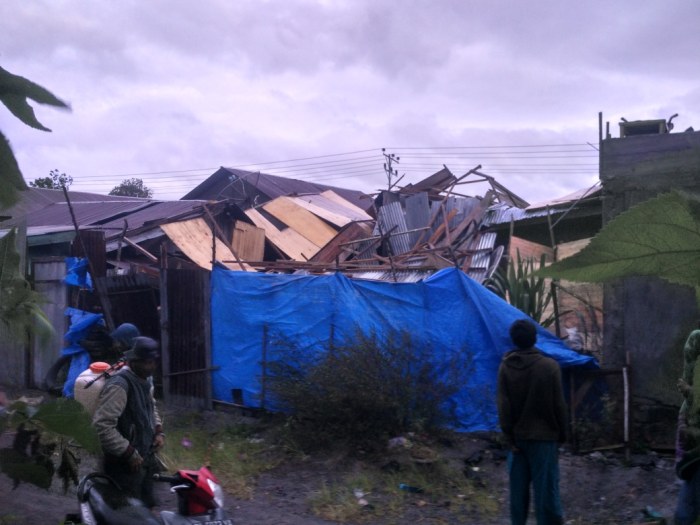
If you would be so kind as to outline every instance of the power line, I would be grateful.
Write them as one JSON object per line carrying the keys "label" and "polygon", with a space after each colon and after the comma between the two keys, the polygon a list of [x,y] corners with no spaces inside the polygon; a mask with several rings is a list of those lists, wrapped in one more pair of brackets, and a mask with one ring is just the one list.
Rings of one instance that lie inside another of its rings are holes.
{"label": "power line", "polygon": [[[545,144],[537,145],[479,146],[448,146],[420,147],[408,146],[384,149],[393,151],[396,156],[402,159],[400,171],[406,173],[423,173],[427,175],[441,169],[443,164],[456,173],[471,169],[476,162],[483,164],[483,171],[495,176],[501,174],[531,176],[535,174],[592,175],[598,172],[597,152],[591,144]],[[262,171],[271,175],[287,176],[311,182],[342,180],[382,175],[384,158],[381,147],[347,152],[228,166],[229,169],[240,169],[248,171]],[[76,187],[89,185],[110,188],[125,178],[142,177],[146,185],[156,187],[159,192],[178,191],[186,192],[203,181],[220,167],[213,167],[90,176],[89,181],[77,181]]]}

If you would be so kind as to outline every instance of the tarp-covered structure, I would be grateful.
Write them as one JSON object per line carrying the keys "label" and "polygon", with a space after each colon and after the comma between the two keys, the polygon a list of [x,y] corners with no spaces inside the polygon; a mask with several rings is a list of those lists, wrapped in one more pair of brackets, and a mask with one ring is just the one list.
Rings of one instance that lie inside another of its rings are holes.
{"label": "tarp-covered structure", "polygon": [[[373,333],[380,337],[405,332],[410,333],[414,342],[427,345],[434,350],[436,356],[449,356],[466,348],[472,356],[470,377],[462,390],[451,399],[457,416],[456,430],[466,432],[497,430],[496,395],[496,376],[502,355],[513,347],[508,334],[509,324],[525,315],[457,269],[444,269],[418,283],[394,283],[351,279],[340,273],[319,276],[249,273],[215,267],[212,273],[211,293],[213,389],[214,399],[232,403],[232,392],[237,392],[245,406],[271,408],[274,404],[265,391],[265,364],[275,358],[275,341],[285,340],[312,351],[328,348],[332,336],[334,344],[344,344],[356,337],[358,327],[365,334]],[[596,367],[595,360],[566,348],[565,344],[542,327],[538,327],[538,347],[559,362],[562,367]]]}

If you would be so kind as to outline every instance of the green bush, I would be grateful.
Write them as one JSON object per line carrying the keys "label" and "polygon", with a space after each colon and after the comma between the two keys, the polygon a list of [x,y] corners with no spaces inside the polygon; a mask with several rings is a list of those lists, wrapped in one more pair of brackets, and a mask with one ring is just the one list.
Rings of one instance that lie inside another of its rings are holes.
{"label": "green bush", "polygon": [[303,349],[288,342],[279,345],[277,359],[268,364],[266,382],[271,395],[291,414],[288,427],[296,444],[305,450],[342,443],[368,452],[385,446],[386,439],[408,432],[431,432],[453,421],[454,416],[449,399],[464,386],[472,361],[465,351],[440,351],[413,343],[409,334],[403,333],[381,340],[376,334],[366,335],[358,331],[354,341],[348,344],[324,349]]}

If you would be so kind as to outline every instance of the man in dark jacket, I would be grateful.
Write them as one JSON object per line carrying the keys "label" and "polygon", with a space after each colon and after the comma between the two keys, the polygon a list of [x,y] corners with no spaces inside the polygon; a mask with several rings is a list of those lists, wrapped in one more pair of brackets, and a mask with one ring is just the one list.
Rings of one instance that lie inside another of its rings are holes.
{"label": "man in dark jacket", "polygon": [[563,394],[560,369],[558,363],[534,347],[537,339],[535,324],[523,318],[510,326],[510,337],[516,348],[503,356],[498,375],[498,406],[500,425],[511,449],[508,457],[511,525],[524,525],[527,521],[530,499],[530,484],[533,486],[537,525],[559,525],[564,523],[559,493],[558,445],[566,438],[566,405]]}
{"label": "man in dark jacket", "polygon": [[93,423],[96,429],[104,456],[104,472],[115,480],[123,490],[132,496],[141,499],[149,508],[156,506],[153,490],[152,474],[156,473],[158,464],[154,453],[165,444],[161,421],[153,398],[151,377],[155,371],[158,354],[158,343],[149,337],[134,337],[132,348],[124,354],[129,367],[121,370],[107,381],[100,394],[99,403],[93,418]]}

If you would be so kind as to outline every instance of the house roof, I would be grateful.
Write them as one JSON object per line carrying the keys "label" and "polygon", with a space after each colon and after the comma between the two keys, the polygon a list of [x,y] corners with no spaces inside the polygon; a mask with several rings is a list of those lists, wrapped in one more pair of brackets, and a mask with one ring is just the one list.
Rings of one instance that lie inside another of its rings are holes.
{"label": "house roof", "polygon": [[184,218],[191,214],[200,214],[205,201],[157,201],[141,198],[103,195],[69,191],[70,208],[62,191],[37,188],[31,188],[20,193],[20,201],[10,209],[2,211],[2,215],[8,215],[12,217],[0,223],[0,229],[9,229],[22,221],[26,223],[28,236],[35,236],[74,231],[71,207],[79,228],[102,229],[107,239],[121,234],[126,220],[130,232],[178,218]]}
{"label": "house roof", "polygon": [[356,206],[364,210],[368,209],[372,202],[365,194],[357,190],[353,190],[296,179],[292,179],[268,174],[231,168],[222,167],[212,175],[184,196],[183,199],[194,199],[217,200],[231,199],[244,210],[258,205],[281,196],[297,196],[309,194],[319,194],[327,190],[331,190]]}
{"label": "house roof", "polygon": [[[15,205],[6,209],[0,209],[0,216],[11,217],[2,223],[2,227],[8,224],[15,224],[16,218],[28,216],[46,208],[52,204],[57,203],[65,203],[65,197],[62,190],[35,188],[31,187],[18,193],[19,199]],[[91,193],[72,191],[68,191],[69,198],[72,203],[81,202],[88,202],[98,200],[102,202],[116,202],[133,201],[134,198],[118,196],[102,195],[98,195]]]}
{"label": "house roof", "polygon": [[597,184],[589,188],[582,189],[562,197],[530,205],[526,208],[511,207],[502,203],[496,204],[490,207],[486,215],[486,224],[494,226],[525,220],[545,217],[549,214],[558,215],[565,213],[573,209],[582,210],[589,207],[591,214],[600,213],[599,206],[591,206],[591,204],[599,204],[602,193],[601,185]]}

